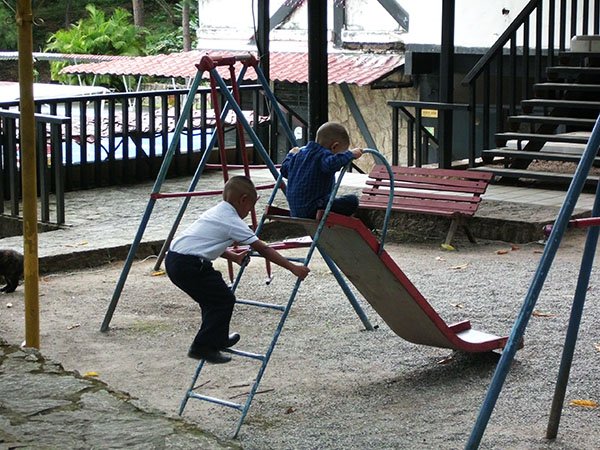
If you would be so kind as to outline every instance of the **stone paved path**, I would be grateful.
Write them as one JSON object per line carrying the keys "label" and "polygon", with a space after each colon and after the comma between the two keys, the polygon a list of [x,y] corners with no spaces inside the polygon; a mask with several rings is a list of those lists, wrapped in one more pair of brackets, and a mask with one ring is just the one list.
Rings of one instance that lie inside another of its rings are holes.
{"label": "stone paved path", "polygon": [[92,449],[122,448],[135,449],[234,449],[240,447],[235,443],[225,443],[183,421],[169,418],[157,411],[149,411],[138,408],[126,394],[116,392],[100,381],[90,377],[85,378],[75,373],[65,371],[59,363],[47,360],[39,353],[31,349],[23,350],[0,341],[0,449]]}

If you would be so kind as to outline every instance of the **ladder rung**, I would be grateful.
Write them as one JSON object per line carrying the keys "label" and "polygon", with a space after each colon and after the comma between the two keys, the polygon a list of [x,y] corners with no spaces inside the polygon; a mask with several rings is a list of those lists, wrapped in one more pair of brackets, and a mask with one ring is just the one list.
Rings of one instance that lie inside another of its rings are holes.
{"label": "ladder rung", "polygon": [[202,400],[221,405],[236,409],[241,411],[243,409],[243,405],[214,397],[204,395],[195,393],[191,391],[188,396],[197,399]]}
{"label": "ladder rung", "polygon": [[232,349],[232,348],[221,349],[223,350],[221,351],[237,355],[254,359],[262,361],[265,359],[265,355],[261,354]]}
{"label": "ladder rung", "polygon": [[237,299],[236,303],[267,308],[283,311],[285,310],[285,306],[260,302],[249,300]]}

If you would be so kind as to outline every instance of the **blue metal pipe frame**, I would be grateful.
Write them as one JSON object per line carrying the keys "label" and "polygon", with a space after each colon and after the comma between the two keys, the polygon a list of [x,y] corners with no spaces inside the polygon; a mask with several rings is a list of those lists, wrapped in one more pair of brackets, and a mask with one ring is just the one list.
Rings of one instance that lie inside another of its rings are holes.
{"label": "blue metal pipe frame", "polygon": [[[156,202],[152,195],[151,195],[141,221],[140,225],[129,250],[125,263],[100,329],[100,331],[104,332],[108,331],[110,323],[135,256]],[[173,138],[164,159],[154,184],[151,194],[158,193],[165,179],[181,135],[186,119],[189,115],[193,104],[193,95],[190,95],[186,100],[179,120],[176,125]],[[200,71],[198,72],[193,81],[190,88],[190,92],[196,93],[202,80]]]}
{"label": "blue metal pipe frame", "polygon": [[[563,405],[571,367],[576,343],[592,269],[595,253],[597,246],[600,228],[597,226],[592,226],[588,230],[583,254],[568,327],[567,331],[558,375],[546,434],[546,439],[555,439],[557,435]],[[597,187],[594,205],[592,211],[592,217],[600,217],[600,182]]]}
{"label": "blue metal pipe frame", "polygon": [[564,203],[559,212],[557,219],[547,242],[539,264],[523,304],[522,308],[512,329],[506,346],[499,361],[486,396],[473,429],[465,447],[468,450],[473,450],[478,448],[484,432],[515,355],[544,283],[563,236],[587,177],[600,147],[600,117],[598,117],[585,150],[580,161],[566,195]]}

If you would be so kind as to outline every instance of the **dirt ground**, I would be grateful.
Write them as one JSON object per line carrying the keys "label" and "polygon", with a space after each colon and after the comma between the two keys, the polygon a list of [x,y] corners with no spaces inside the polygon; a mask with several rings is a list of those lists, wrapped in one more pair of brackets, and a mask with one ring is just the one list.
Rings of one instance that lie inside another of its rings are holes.
{"label": "dirt ground", "polygon": [[[303,284],[239,436],[239,443],[246,449],[366,449],[463,449],[481,406],[499,356],[495,354],[469,355],[407,343],[395,335],[359,295],[362,306],[376,329],[367,333],[322,260],[315,256],[311,274]],[[196,364],[185,355],[201,318],[196,305],[169,282],[168,277],[152,275],[153,258],[134,263],[108,333],[98,331],[122,268],[122,262],[92,270],[49,275],[40,280],[41,326],[41,353],[80,373],[94,372],[112,387],[129,393],[138,404],[175,416]],[[572,400],[600,401],[600,337],[597,326],[600,315],[598,276],[593,273],[558,437],[553,443],[544,438],[569,312],[580,263],[583,234],[572,234],[562,243],[525,335],[525,347],[518,352],[483,439],[481,449],[596,449],[600,447],[600,409],[569,405]],[[502,335],[507,335],[519,311],[544,247],[536,243],[517,246],[489,241],[475,245],[464,243],[454,252],[442,251],[435,243],[391,245],[387,250],[447,323],[469,318],[474,328]],[[207,366],[199,382],[203,393],[241,403],[257,371],[258,363],[236,358],[229,365]],[[242,333],[239,349],[264,353],[279,318],[276,312],[238,304],[231,329]],[[266,286],[264,262],[257,259],[251,264],[239,287],[237,297],[285,304],[295,281],[282,269],[274,267],[274,282]],[[190,399],[183,418],[223,438],[231,436],[239,416],[237,411]],[[20,343],[24,336],[23,287],[15,293],[1,296],[0,335],[10,343]],[[295,256],[304,256],[304,250],[295,250]]]}

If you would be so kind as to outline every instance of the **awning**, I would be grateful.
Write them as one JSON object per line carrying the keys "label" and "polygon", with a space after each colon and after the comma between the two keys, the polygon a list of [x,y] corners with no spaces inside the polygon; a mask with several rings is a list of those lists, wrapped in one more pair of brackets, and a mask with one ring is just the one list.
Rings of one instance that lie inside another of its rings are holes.
{"label": "awning", "polygon": [[[62,70],[62,74],[93,75],[142,76],[191,79],[197,74],[196,64],[200,62],[201,56],[231,56],[237,53],[221,51],[191,51],[186,52],[139,57],[129,57],[123,56],[114,60],[67,66]],[[345,84],[368,85],[383,78],[400,69],[404,64],[404,55],[399,54],[329,53],[328,58],[329,84]],[[296,83],[308,83],[308,54],[304,52],[271,52],[270,57],[270,76],[273,81],[282,81]],[[245,80],[250,81],[257,80],[253,70],[248,70]],[[227,80],[229,75],[228,71],[223,70],[220,75]]]}

